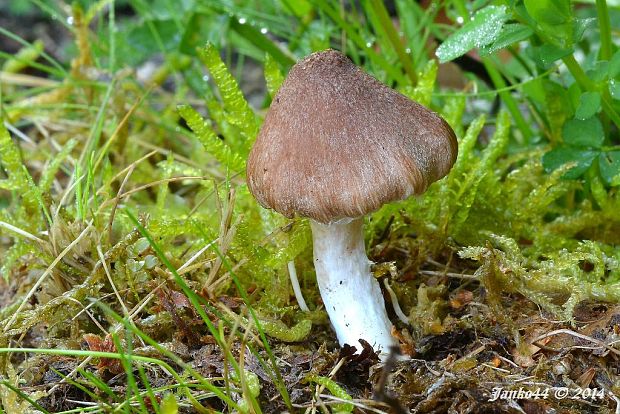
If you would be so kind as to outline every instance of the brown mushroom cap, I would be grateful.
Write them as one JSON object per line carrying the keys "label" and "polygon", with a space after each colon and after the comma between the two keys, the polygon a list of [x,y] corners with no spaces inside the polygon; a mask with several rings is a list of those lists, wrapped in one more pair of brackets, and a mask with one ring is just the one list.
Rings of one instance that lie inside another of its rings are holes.
{"label": "brown mushroom cap", "polygon": [[294,65],[275,97],[250,154],[247,165],[247,178],[250,191],[262,206],[273,209],[289,218],[297,214],[325,223],[362,216],[380,208],[383,204],[424,192],[430,184],[447,174],[457,157],[457,142],[453,130],[440,116],[381,83],[358,68],[343,54],[333,49],[312,54]]}

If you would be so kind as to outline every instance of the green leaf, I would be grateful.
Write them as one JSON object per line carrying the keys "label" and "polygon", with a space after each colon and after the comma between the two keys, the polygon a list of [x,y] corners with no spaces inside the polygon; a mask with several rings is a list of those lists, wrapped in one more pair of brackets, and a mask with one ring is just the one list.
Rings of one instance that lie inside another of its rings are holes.
{"label": "green leaf", "polygon": [[178,404],[175,397],[173,393],[167,393],[162,400],[160,406],[160,412],[163,414],[178,414]]}
{"label": "green leaf", "polygon": [[608,74],[610,78],[614,78],[620,75],[620,48],[611,58],[609,62],[608,70]]}
{"label": "green leaf", "polygon": [[492,43],[481,48],[480,53],[481,56],[490,55],[496,51],[507,47],[517,42],[523,41],[531,36],[535,32],[529,27],[519,23],[515,23],[513,24],[508,24],[504,25],[498,37]]}
{"label": "green leaf", "polygon": [[601,176],[607,185],[614,186],[620,186],[620,151],[610,151],[601,153],[599,157],[599,168]]}
{"label": "green leaf", "polygon": [[504,6],[495,6],[491,5],[480,10],[473,16],[472,20],[468,22],[444,41],[438,48],[436,54],[442,64],[463,55],[475,47],[483,47],[495,41],[499,37],[504,22],[508,19],[507,8]]}
{"label": "green leaf", "polygon": [[559,25],[567,22],[571,17],[570,0],[524,0],[524,4],[528,13],[540,24],[542,23],[552,25]]}
{"label": "green leaf", "polygon": [[583,36],[587,30],[594,26],[597,20],[596,18],[576,18],[573,23],[573,43],[577,43],[582,40]]}
{"label": "green leaf", "polygon": [[[521,86],[521,90],[524,92],[525,96],[533,101],[538,104],[545,104],[546,95],[544,81],[548,82],[553,84],[554,82],[541,78],[537,78],[525,83]],[[558,84],[558,89],[561,88]]]}
{"label": "green leaf", "polygon": [[36,10],[36,4],[28,0],[14,0],[7,3],[8,5],[9,16],[12,15],[20,16]]}
{"label": "green leaf", "polygon": [[[169,0],[160,0],[140,1],[133,0],[129,2],[136,11],[139,16],[144,16],[150,19],[157,20],[180,20],[185,12],[194,9],[196,5],[194,0],[183,0],[172,2]],[[87,0],[87,4],[91,1]]]}
{"label": "green leaf", "polygon": [[574,166],[564,174],[563,179],[575,179],[580,177],[591,166],[592,162],[599,152],[594,150],[583,149],[565,146],[556,148],[543,155],[542,162],[543,166],[546,172],[551,172],[566,164],[574,164]]}
{"label": "green leaf", "polygon": [[529,53],[538,66],[546,70],[547,69],[551,68],[556,61],[566,56],[570,55],[574,51],[570,48],[562,48],[552,44],[544,44],[541,46],[532,48]]}
{"label": "green leaf", "polygon": [[609,87],[609,91],[613,99],[618,100],[620,100],[620,81],[618,81],[614,79],[610,79],[608,82]]}
{"label": "green leaf", "polygon": [[575,117],[580,120],[585,120],[592,117],[600,110],[601,104],[601,96],[599,92],[594,91],[583,93],[580,98],[579,104],[576,110]]}
{"label": "green leaf", "polygon": [[604,138],[604,131],[601,123],[597,117],[593,117],[583,120],[575,119],[567,121],[564,125],[562,133],[565,143],[572,146],[591,147],[598,148],[602,145]]}
{"label": "green leaf", "polygon": [[536,21],[538,28],[546,37],[551,43],[562,48],[566,48],[571,47],[574,42],[574,29],[572,12],[569,0],[524,0],[525,7],[529,15]]}
{"label": "green leaf", "polygon": [[608,77],[609,69],[609,61],[599,61],[595,62],[592,68],[586,71],[587,76],[594,82],[601,82]]}
{"label": "green leaf", "polygon": [[[136,26],[126,34],[126,43],[133,49],[134,55],[137,51],[139,57],[144,58],[162,52],[161,48],[168,52],[177,49],[180,40],[177,26],[173,20],[149,20]],[[136,56],[131,57],[136,59]]]}
{"label": "green leaf", "polygon": [[570,105],[573,110],[573,114],[577,107],[578,107],[580,98],[581,98],[582,91],[577,82],[573,82],[567,89],[564,87],[567,92],[570,103]]}
{"label": "green leaf", "polygon": [[552,142],[557,142],[561,141],[562,133],[562,129],[567,119],[573,118],[573,107],[567,91],[562,85],[547,79],[540,80],[543,84],[544,96],[544,103],[543,107],[548,121],[551,134],[551,138]]}
{"label": "green leaf", "polygon": [[312,11],[312,5],[310,1],[304,0],[283,0],[282,2],[286,7],[289,10],[295,15],[300,18],[305,16]]}

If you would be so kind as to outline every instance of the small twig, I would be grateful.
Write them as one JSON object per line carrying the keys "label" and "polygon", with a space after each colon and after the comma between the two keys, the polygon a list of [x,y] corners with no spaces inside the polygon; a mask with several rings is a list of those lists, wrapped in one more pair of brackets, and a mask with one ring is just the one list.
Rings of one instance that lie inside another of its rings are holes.
{"label": "small twig", "polygon": [[526,381],[527,381],[533,378],[537,378],[535,376],[531,375],[532,376],[527,376],[522,378],[518,378],[513,380],[511,380],[515,383]]}
{"label": "small twig", "polygon": [[124,188],[129,178],[133,172],[136,164],[132,164],[129,169],[122,182],[118,190],[117,195],[114,200],[115,200],[109,219],[108,224],[108,242],[111,246],[112,244],[113,231],[112,229],[115,216],[118,206],[120,202],[120,196],[124,190]]}
{"label": "small twig", "polygon": [[511,371],[497,367],[495,367],[491,365],[486,363],[482,363],[481,365],[486,367],[503,373],[510,374],[511,372]]}
{"label": "small twig", "polygon": [[449,265],[439,262],[435,260],[428,256],[426,262],[438,267],[443,267],[441,268],[447,269],[451,268]]}
{"label": "small twig", "polygon": [[514,366],[516,368],[521,368],[516,363],[509,359],[502,356],[496,352],[495,351],[495,356],[502,360],[510,365]]}
{"label": "small twig", "polygon": [[[318,404],[322,411],[327,409],[321,398],[322,393],[325,388],[325,385],[316,385],[314,399]],[[328,375],[328,379],[333,379],[334,376],[338,371],[344,364],[347,358],[343,357],[338,362],[332,369]],[[316,412],[316,409],[313,403],[312,412]]]}
{"label": "small twig", "polygon": [[36,241],[44,244],[44,240],[26,231],[12,225],[3,221],[0,221],[0,226],[19,234],[31,240]]}
{"label": "small twig", "polygon": [[425,364],[426,369],[432,374],[437,377],[439,377],[442,375],[441,372],[438,371],[434,369],[429,366],[428,361],[424,360],[421,361]]}
{"label": "small twig", "polygon": [[478,280],[480,279],[476,276],[472,274],[456,273],[439,271],[425,270],[420,270],[419,273],[432,276],[447,276],[447,277],[463,279],[470,280]]}
{"label": "small twig", "polygon": [[139,139],[135,139],[136,144],[159,154],[167,156],[171,154],[173,155],[174,159],[182,162],[188,165],[196,168],[203,169],[205,165],[202,165],[190,159],[168,149],[161,147],[152,144]]}
{"label": "small twig", "polygon": [[294,293],[296,299],[301,310],[305,312],[309,312],[310,311],[306,303],[301,290],[295,266],[294,260],[290,260],[287,265],[290,279]]}
{"label": "small twig", "polygon": [[53,87],[57,86],[60,82],[36,76],[22,74],[5,72],[6,71],[0,71],[0,82],[10,84],[28,87]]}
{"label": "small twig", "polygon": [[[97,301],[92,301],[87,305],[86,305],[83,309],[79,311],[72,317],[72,321],[76,319],[84,312],[88,310],[97,304]],[[114,296],[114,292],[103,295],[99,299],[98,297],[98,301],[101,301],[108,298],[109,297]],[[61,322],[62,321],[58,321],[57,323]]]}
{"label": "small twig", "polygon": [[36,145],[34,141],[29,137],[17,128],[12,125],[8,122],[5,121],[4,124],[7,129],[14,134],[19,137],[24,141],[32,145]]}
{"label": "small twig", "polygon": [[[107,185],[108,185],[115,181],[122,176],[128,171],[135,168],[139,164],[157,153],[157,151],[151,151],[143,156],[137,160],[131,163],[126,167],[113,176],[108,182]],[[102,187],[98,189],[96,193],[99,194],[103,189],[103,187]]]}
{"label": "small twig", "polygon": [[[565,334],[573,336],[590,342],[595,343],[608,350],[616,355],[620,356],[620,350],[616,349],[601,341],[583,334],[578,333],[568,329],[558,329],[560,330],[555,330],[542,335],[534,339],[531,343],[535,344],[543,339],[561,334]],[[559,353],[559,350],[555,350],[552,348],[549,349]]]}
{"label": "small twig", "polygon": [[203,247],[181,266],[177,269],[177,273],[181,274],[182,273],[199,257],[208,249],[215,243],[219,240],[219,237],[218,237]]}
{"label": "small twig", "polygon": [[93,357],[89,356],[82,361],[69,373],[65,376],[59,381],[47,392],[47,396],[52,395],[62,384],[66,383],[68,379],[72,378],[93,359]]}
{"label": "small twig", "polygon": [[401,308],[396,294],[391,287],[388,282],[387,278],[383,280],[384,286],[388,293],[390,297],[394,311],[400,321],[407,325],[411,325],[407,317],[404,313]]}
{"label": "small twig", "polygon": [[165,183],[187,180],[205,180],[209,177],[205,176],[180,176],[178,177],[172,177],[151,182],[135,188],[106,201],[101,204],[98,210],[99,211],[111,203],[116,201],[118,199],[122,199],[127,197],[135,193],[146,189],[152,187]]}
{"label": "small twig", "polygon": [[[68,297],[67,301],[71,301],[77,303],[77,305],[82,307],[83,309],[80,313],[80,315],[83,311],[101,331],[105,334],[109,333],[108,332],[86,307],[79,301],[76,299],[72,297]],[[71,319],[74,320],[77,316]]]}
{"label": "small twig", "polygon": [[337,397],[332,395],[326,394],[320,394],[320,397],[333,401],[326,404],[339,404],[341,403],[350,404],[356,407],[379,414],[389,414],[389,412],[378,409],[368,405],[368,404],[372,403],[376,403],[376,401],[370,400],[348,400]]}
{"label": "small twig", "polygon": [[129,311],[121,297],[116,287],[111,274],[107,265],[107,262],[103,253],[100,245],[97,245],[97,250],[102,266],[110,284],[115,295],[123,310],[125,318],[129,319]]}
{"label": "small twig", "polygon": [[65,401],[70,402],[75,404],[84,406],[89,407],[95,407],[99,405],[99,403],[95,402],[80,401],[66,398]]}

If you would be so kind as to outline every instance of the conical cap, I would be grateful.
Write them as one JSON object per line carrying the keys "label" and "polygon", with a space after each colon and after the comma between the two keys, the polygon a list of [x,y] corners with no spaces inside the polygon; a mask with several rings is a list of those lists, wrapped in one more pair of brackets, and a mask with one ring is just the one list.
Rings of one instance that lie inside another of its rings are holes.
{"label": "conical cap", "polygon": [[291,218],[296,214],[324,223],[361,216],[378,209],[384,204],[424,192],[430,184],[447,174],[457,157],[457,142],[453,130],[439,115],[381,83],[358,68],[343,54],[333,49],[312,54],[294,65],[274,99],[250,154],[247,165],[247,179],[250,190],[260,204]]}

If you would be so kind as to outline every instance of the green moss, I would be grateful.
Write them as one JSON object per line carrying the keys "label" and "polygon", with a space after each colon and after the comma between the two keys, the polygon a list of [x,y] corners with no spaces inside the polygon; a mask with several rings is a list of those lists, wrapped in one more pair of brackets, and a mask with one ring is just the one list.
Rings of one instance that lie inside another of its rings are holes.
{"label": "green moss", "polygon": [[199,56],[204,64],[209,70],[220,92],[225,111],[227,112],[227,121],[239,127],[243,138],[234,136],[227,136],[231,143],[232,148],[243,155],[247,155],[256,136],[258,131],[258,126],[255,115],[241,91],[235,79],[230,73],[222,61],[219,55],[219,51],[211,44],[207,44],[206,47],[199,49]]}
{"label": "green moss", "polygon": [[276,320],[271,320],[261,319],[259,321],[264,330],[265,334],[269,336],[284,342],[299,342],[305,339],[309,334],[312,327],[312,322],[309,320],[303,320],[291,327],[287,326],[283,322]]}
{"label": "green moss", "polygon": [[[327,377],[320,376],[312,374],[306,377],[306,381],[313,382],[326,388],[335,396],[343,400],[352,400],[352,397],[339,385],[333,380]],[[354,407],[353,404],[347,403],[341,403],[333,405],[336,412],[345,412],[349,413],[353,411]]]}
{"label": "green moss", "polygon": [[[476,273],[489,292],[488,301],[501,316],[501,295],[506,292],[519,292],[561,318],[570,319],[577,303],[586,300],[618,301],[618,251],[616,246],[620,232],[620,208],[618,191],[606,189],[595,179],[590,182],[590,190],[596,203],[594,207],[589,198],[575,199],[575,191],[582,188],[580,182],[562,178],[569,165],[548,174],[543,170],[540,161],[543,151],[536,148],[528,149],[506,156],[510,135],[510,121],[507,113],[501,112],[494,121],[494,133],[485,145],[480,142],[486,123],[484,115],[475,119],[459,139],[459,153],[456,163],[447,177],[432,185],[424,195],[382,209],[371,219],[369,234],[381,233],[389,221],[394,239],[415,230],[416,237],[412,251],[417,251],[423,262],[426,255],[436,256],[448,246],[460,252],[461,257],[477,260],[479,268]],[[460,128],[464,100],[455,98],[443,111],[457,132]],[[439,320],[429,300],[424,296],[425,288],[421,288],[422,298],[418,297],[418,307],[427,304],[414,312],[433,311],[425,317],[431,322]]]}
{"label": "green moss", "polygon": [[264,72],[266,84],[269,95],[273,98],[277,92],[284,80],[284,77],[281,72],[276,62],[271,55],[267,54],[265,59],[264,68]]}
{"label": "green moss", "polygon": [[4,118],[0,116],[0,162],[8,178],[0,180],[0,189],[8,190],[14,192],[13,203],[13,207],[16,211],[16,216],[20,222],[30,222],[26,229],[32,229],[36,228],[40,217],[40,209],[41,205],[38,200],[39,193],[30,185],[33,180],[22,162],[22,158],[18,147],[13,141],[9,133],[4,124]]}
{"label": "green moss", "polygon": [[235,152],[220,139],[211,128],[208,122],[201,117],[194,109],[186,105],[181,105],[178,108],[180,114],[194,132],[206,151],[213,156],[225,167],[235,172],[244,171],[245,167],[245,162],[240,154]]}
{"label": "green moss", "polygon": [[444,285],[440,286],[431,287],[421,284],[417,291],[417,304],[411,311],[408,317],[410,322],[420,335],[438,335],[443,333],[443,328],[442,323],[447,311],[446,289]]}

